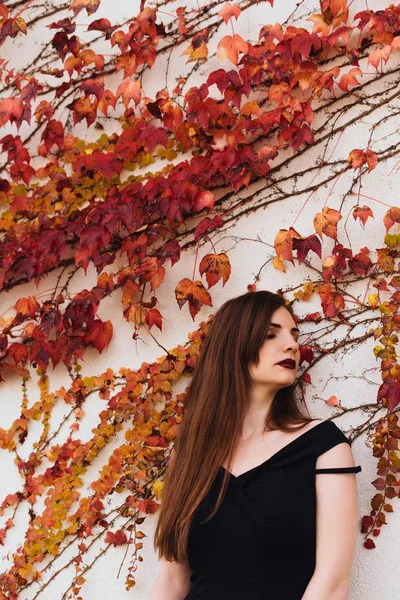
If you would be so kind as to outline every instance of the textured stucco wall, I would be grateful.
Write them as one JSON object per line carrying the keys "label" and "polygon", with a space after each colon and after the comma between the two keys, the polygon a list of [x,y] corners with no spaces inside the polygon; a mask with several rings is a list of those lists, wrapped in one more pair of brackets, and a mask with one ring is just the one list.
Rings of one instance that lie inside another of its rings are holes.
{"label": "textured stucco wall", "polygon": [[[187,252],[172,269],[168,269],[164,283],[157,291],[164,319],[163,330],[155,335],[163,347],[170,348],[186,341],[188,333],[227,299],[244,292],[260,268],[273,254],[273,240],[279,228],[290,228],[301,208],[301,214],[294,227],[304,236],[313,233],[313,216],[321,210],[329,193],[328,206],[337,209],[351,182],[352,172],[348,170],[331,191],[332,184],[320,189],[302,210],[307,194],[294,194],[282,202],[277,202],[255,212],[213,239],[218,252],[228,251],[233,273],[224,288],[219,284],[210,289],[214,307],[204,307],[193,322],[186,307],[180,311],[174,297],[175,287],[182,277],[191,277],[195,252]],[[379,369],[373,353],[374,341],[369,339],[361,348],[322,360],[311,373],[312,383],[307,390],[307,405],[314,418],[327,418],[333,411],[324,401],[334,393],[346,407],[374,402],[380,381]],[[351,583],[350,600],[393,600],[398,597],[398,557],[400,553],[400,505],[394,500],[395,512],[377,540],[377,549],[369,552],[362,547],[363,535],[359,535]],[[136,573],[137,585],[128,593],[124,586],[125,569],[116,577],[126,547],[113,549],[100,559],[87,575],[82,595],[86,599],[122,600],[126,598],[147,599],[158,570],[158,562],[152,544],[157,515],[147,517],[142,529],[146,535],[142,555],[144,559]],[[99,317],[113,321],[114,336],[108,350],[99,355],[96,351],[87,351],[83,366],[83,375],[98,375],[108,367],[117,370],[122,367],[138,368],[143,361],[151,363],[160,355],[160,349],[150,336],[136,342],[131,339],[132,327],[123,319],[120,294],[116,293],[102,303]],[[339,227],[339,241],[357,251],[366,244],[372,250],[383,245],[384,229],[382,218],[388,207],[382,204],[367,202],[373,209],[375,218],[368,220],[365,231],[351,218],[345,220],[357,198],[351,197],[345,202]],[[253,7],[235,26],[235,32],[255,42],[261,24],[283,22],[295,7],[296,2],[275,0],[274,9],[264,3]],[[396,158],[380,165],[363,180],[363,193],[392,205],[397,204],[400,175],[394,171],[388,176]],[[357,475],[360,517],[370,511],[370,499],[376,490],[370,483],[376,478],[376,462],[363,439],[358,439],[353,448],[356,464],[362,464],[362,472]],[[262,271],[258,289],[274,290],[299,285],[317,275],[295,261],[295,266],[286,263],[286,273],[282,273],[267,265]],[[338,145],[336,135],[328,143],[328,157],[333,151],[333,158],[344,159],[353,148],[366,148],[371,124],[384,114],[378,113],[344,132]],[[53,273],[39,283],[38,289],[33,284],[23,285],[9,293],[0,295],[0,314],[5,317],[13,313],[11,308],[19,297],[35,295],[45,298],[56,284],[58,273]],[[6,380],[1,386],[0,403],[1,427],[8,428],[19,413],[21,391],[19,381]],[[20,488],[21,483],[11,453],[0,451],[0,481],[1,499]],[[16,524],[0,553],[2,571],[8,567],[7,553],[12,553],[21,542],[29,519],[25,505],[19,509],[15,518]],[[138,2],[114,2],[103,0],[95,18],[107,17],[114,23],[137,13]],[[103,401],[93,398],[85,406],[86,415],[78,431],[83,442],[90,437]],[[22,67],[30,57],[25,40],[20,38],[4,45],[2,55],[8,54],[13,66]],[[38,597],[43,600],[60,599],[73,575],[73,569],[68,569]],[[144,77],[143,85],[146,95],[152,97],[164,82],[163,61]],[[314,166],[320,157],[319,152],[311,146],[284,174]],[[187,68],[179,57],[180,52],[173,55],[170,67],[168,84],[171,91],[177,77]],[[64,368],[59,366],[50,375],[50,390],[54,391],[71,381]],[[377,0],[373,2],[354,1],[351,15],[360,10],[385,8],[390,3]],[[27,458],[32,444],[41,433],[38,422],[31,430],[20,452],[21,458]],[[220,67],[231,68],[230,63],[218,63],[214,56],[190,81],[195,85],[203,73]],[[95,283],[97,274],[90,266],[85,283],[77,275],[72,290],[78,291]],[[311,170],[292,188],[285,182],[282,187],[290,194],[310,183],[316,172]],[[336,423],[345,431],[361,422],[363,416],[356,413]],[[32,380],[27,387],[31,403],[38,398],[37,377],[32,369]],[[68,407],[59,404],[54,411],[51,424],[54,430]],[[93,465],[91,476],[104,463],[113,446]],[[319,302],[301,305],[305,313],[320,310]],[[33,599],[38,587],[32,586],[20,597],[26,600]],[[43,36],[49,36],[42,24],[37,28],[36,43],[40,44]],[[394,131],[393,123],[380,129],[380,138]],[[333,241],[324,238],[324,258],[333,246]],[[86,125],[78,124],[74,134],[84,136]],[[363,297],[366,287],[363,283],[352,291]],[[320,267],[318,256],[310,255],[310,263]],[[200,249],[200,257],[212,250],[207,244]],[[261,190],[254,203],[266,198],[266,190]],[[88,20],[85,12],[81,12],[77,22],[84,23]],[[20,131],[22,138],[30,130],[25,122]],[[221,28],[220,35],[231,33],[229,24]],[[311,22],[299,21],[295,25],[311,28]],[[69,431],[60,431],[58,441],[64,440]],[[317,0],[308,0],[307,7],[317,7]],[[250,191],[241,190],[236,199],[246,196]],[[0,528],[10,515],[6,513],[0,520]],[[346,239],[344,224],[347,228],[351,243]],[[176,391],[182,391],[185,382],[181,382]],[[343,122],[352,116],[344,113]],[[368,378],[360,379],[367,372]]]}

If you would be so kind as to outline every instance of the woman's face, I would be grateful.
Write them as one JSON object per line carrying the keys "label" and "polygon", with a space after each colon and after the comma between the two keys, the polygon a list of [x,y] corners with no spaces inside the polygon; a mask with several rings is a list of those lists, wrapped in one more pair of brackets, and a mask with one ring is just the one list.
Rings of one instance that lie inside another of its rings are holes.
{"label": "woman's face", "polygon": [[[252,364],[249,369],[253,382],[257,383],[272,384],[272,387],[277,389],[291,385],[295,380],[300,359],[300,352],[298,340],[300,333],[293,318],[286,308],[281,307],[272,314],[271,323],[267,332],[265,340],[259,351],[259,361],[258,365]],[[295,361],[295,369],[287,368],[276,363],[286,359],[291,359]]]}

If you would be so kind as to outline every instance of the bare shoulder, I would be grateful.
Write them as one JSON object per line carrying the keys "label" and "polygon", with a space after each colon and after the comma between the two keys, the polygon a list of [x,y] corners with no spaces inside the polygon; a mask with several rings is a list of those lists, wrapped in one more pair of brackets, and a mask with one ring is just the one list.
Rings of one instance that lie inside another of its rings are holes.
{"label": "bare shoulder", "polygon": [[321,419],[315,419],[308,424],[309,428],[315,427],[316,426],[320,424],[325,420]]}
{"label": "bare shoulder", "polygon": [[[323,422],[323,419],[316,419],[314,420],[309,422],[304,425],[303,428],[298,429],[298,431],[302,431],[304,432],[318,425]],[[299,425],[295,425],[292,429],[296,429],[298,426]]]}

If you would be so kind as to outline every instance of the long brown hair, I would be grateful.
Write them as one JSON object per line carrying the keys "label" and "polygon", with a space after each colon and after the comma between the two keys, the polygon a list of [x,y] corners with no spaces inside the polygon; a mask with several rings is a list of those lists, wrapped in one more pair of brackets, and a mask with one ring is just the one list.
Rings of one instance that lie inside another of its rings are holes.
{"label": "long brown hair", "polygon": [[[248,365],[259,362],[258,356],[273,314],[279,307],[284,306],[294,318],[293,311],[290,304],[282,295],[263,290],[255,292],[248,292],[225,302],[214,315],[185,395],[184,409],[178,435],[165,473],[162,496],[154,538],[154,547],[159,557],[171,561],[183,562],[187,555],[187,545],[192,518],[196,509],[209,490],[222,464],[226,459],[229,468],[249,404],[248,392],[251,382]],[[294,393],[296,381],[290,386],[280,388],[275,395],[265,422],[265,430],[269,428],[287,431],[298,431],[290,425],[299,423],[299,429],[314,419],[302,413],[296,401]],[[206,520],[213,516],[222,502],[231,473],[225,470],[221,488],[215,507]]]}

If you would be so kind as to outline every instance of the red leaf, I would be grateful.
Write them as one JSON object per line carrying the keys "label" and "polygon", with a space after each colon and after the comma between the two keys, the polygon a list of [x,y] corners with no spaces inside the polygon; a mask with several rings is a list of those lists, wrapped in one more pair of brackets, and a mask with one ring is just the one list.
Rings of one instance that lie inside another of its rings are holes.
{"label": "red leaf", "polygon": [[40,146],[39,154],[42,156],[46,156],[52,149],[54,144],[60,149],[62,149],[64,144],[64,129],[62,124],[59,120],[51,119],[46,126],[41,136],[41,140],[45,142]]}
{"label": "red leaf", "polygon": [[150,330],[153,325],[156,325],[162,332],[162,316],[158,309],[153,308],[148,311],[146,315],[145,320]]}
{"label": "red leaf", "polygon": [[353,214],[353,218],[355,219],[359,218],[364,226],[368,218],[370,217],[374,218],[373,212],[372,212],[371,208],[365,205],[361,206],[359,206],[355,208],[352,214]]}
{"label": "red leaf", "polygon": [[140,500],[137,504],[137,508],[142,512],[149,514],[155,513],[158,509],[160,505],[156,502],[152,500],[148,499],[145,500]]}
{"label": "red leaf", "polygon": [[19,98],[7,98],[0,101],[0,126],[4,125],[9,121],[12,123],[16,122],[19,129],[20,124],[20,120],[23,114],[23,107]]}
{"label": "red leaf", "polygon": [[381,402],[383,398],[386,398],[386,402],[390,413],[399,405],[400,401],[400,382],[392,376],[387,376],[381,385],[378,390],[377,398],[377,402]]}
{"label": "red leaf", "polygon": [[113,544],[115,546],[126,544],[128,541],[127,537],[125,533],[125,532],[120,529],[114,533],[110,531],[108,531],[105,537],[105,542]]}
{"label": "red leaf", "polygon": [[91,326],[88,332],[85,336],[85,342],[89,344],[90,343],[101,353],[104,348],[108,347],[113,334],[113,326],[110,320],[105,322],[99,320],[95,320]]}
{"label": "red leaf", "polygon": [[88,30],[89,31],[94,31],[92,30],[101,31],[105,33],[106,33],[105,39],[110,39],[112,33],[117,29],[118,29],[118,26],[111,26],[111,24],[109,20],[105,18],[101,18],[94,21],[89,25]]}
{"label": "red leaf", "polygon": [[197,193],[194,200],[194,204],[196,212],[200,211],[205,207],[210,209],[214,207],[215,198],[213,193],[207,190],[208,191],[201,191]]}
{"label": "red leaf", "polygon": [[319,239],[316,235],[313,234],[304,238],[293,238],[293,249],[297,251],[297,257],[300,265],[307,256],[309,251],[311,250],[317,254],[321,259],[322,247],[321,243]]}
{"label": "red leaf", "polygon": [[28,359],[29,355],[29,348],[24,344],[14,342],[10,346],[8,350],[7,354],[9,358],[14,360],[15,364],[21,363],[25,365]]}
{"label": "red leaf", "polygon": [[206,217],[201,221],[197,225],[195,229],[194,235],[196,243],[200,238],[200,237],[218,228],[223,226],[224,222],[218,214],[217,216],[212,219]]}

